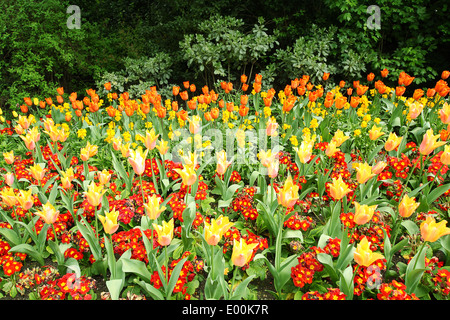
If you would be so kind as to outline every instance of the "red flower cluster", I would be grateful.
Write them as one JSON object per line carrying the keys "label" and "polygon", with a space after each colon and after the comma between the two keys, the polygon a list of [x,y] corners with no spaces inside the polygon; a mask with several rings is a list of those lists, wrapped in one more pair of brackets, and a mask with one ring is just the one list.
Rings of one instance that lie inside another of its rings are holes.
{"label": "red flower cluster", "polygon": [[[191,260],[186,260],[180,272],[179,277],[176,283],[174,288],[173,293],[180,293],[184,296],[186,300],[190,299],[190,294],[187,293],[188,283],[192,281],[195,278],[196,274],[194,271],[194,265]],[[157,289],[162,288],[162,283],[158,271],[154,271],[151,278],[150,283]],[[181,260],[191,254],[189,251],[186,251],[180,259],[173,260],[168,267],[169,271],[168,276],[169,281],[174,269],[179,262]],[[162,265],[162,271],[166,277],[166,267]]]}
{"label": "red flower cluster", "polygon": [[89,300],[93,297],[88,293],[96,287],[96,283],[94,279],[87,277],[83,276],[79,277],[74,273],[67,273],[61,277],[54,280],[49,281],[39,290],[39,294],[42,300],[65,300],[66,298],[70,300]]}
{"label": "red flower cluster", "polygon": [[414,293],[410,295],[406,293],[406,285],[400,282],[395,281],[397,280],[392,280],[392,282],[388,283],[383,283],[379,289],[379,293],[377,295],[377,299],[380,300],[419,300],[415,294]]}
{"label": "red flower cluster", "polygon": [[303,231],[307,231],[314,223],[312,217],[308,216],[300,216],[298,212],[296,212],[284,222],[284,227],[286,227],[293,230],[298,230],[302,229]]}
{"label": "red flower cluster", "polygon": [[312,247],[314,251],[302,253],[298,258],[298,264],[291,268],[291,277],[295,286],[302,288],[307,284],[311,284],[312,283],[315,272],[319,272],[323,270],[323,266],[317,259],[317,252],[315,251],[316,247]]}
{"label": "red flower cluster", "polygon": [[386,268],[385,264],[387,259],[379,259],[369,266],[367,267],[362,266],[354,265],[354,273],[356,268],[358,268],[354,278],[354,295],[358,296],[362,294],[362,293],[367,287],[371,289],[377,288],[382,282],[382,278],[381,271]]}
{"label": "red flower cluster", "polygon": [[250,187],[248,188],[243,188],[240,192],[239,190],[237,196],[233,200],[231,204],[231,208],[237,213],[242,214],[246,220],[250,219],[251,220],[256,220],[258,214],[257,210],[254,205],[253,195],[254,195],[256,191],[254,187]]}
{"label": "red flower cluster", "polygon": [[327,288],[327,292],[322,294],[321,294],[317,291],[311,291],[307,292],[303,295],[301,299],[304,300],[344,300],[346,299],[346,295],[342,292],[341,292],[339,288]]}

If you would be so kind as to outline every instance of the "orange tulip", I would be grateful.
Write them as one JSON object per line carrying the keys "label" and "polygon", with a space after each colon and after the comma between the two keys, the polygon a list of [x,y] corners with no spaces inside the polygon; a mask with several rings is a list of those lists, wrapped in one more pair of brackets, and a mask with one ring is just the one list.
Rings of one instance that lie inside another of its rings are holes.
{"label": "orange tulip", "polygon": [[289,175],[285,182],[283,187],[279,192],[277,195],[277,199],[279,204],[287,208],[289,208],[293,207],[299,198],[299,193],[298,195],[299,187],[299,186],[294,184],[291,176]]}
{"label": "orange tulip", "polygon": [[352,191],[343,180],[341,176],[340,175],[338,179],[334,178],[332,179],[332,183],[330,186],[330,194],[334,200],[339,200],[341,199],[345,196]]}
{"label": "orange tulip", "polygon": [[180,87],[178,86],[173,86],[172,89],[172,93],[175,97],[176,96],[178,95],[180,91]]}
{"label": "orange tulip", "polygon": [[399,205],[399,213],[403,218],[407,218],[411,216],[419,206],[421,204],[415,201],[415,197],[410,198],[407,194],[405,194]]}
{"label": "orange tulip", "polygon": [[247,76],[244,74],[242,74],[240,78],[241,83],[243,83],[243,84],[247,82]]}
{"label": "orange tulip", "polygon": [[322,77],[323,80],[325,81],[329,79],[329,77],[330,73],[324,72],[323,76]]}
{"label": "orange tulip", "polygon": [[188,93],[185,89],[185,91],[179,92],[180,98],[185,101],[188,100],[189,96],[188,97]]}
{"label": "orange tulip", "polygon": [[444,70],[441,75],[441,77],[444,81],[445,80],[448,78],[449,78],[450,74],[450,71],[446,70]]}
{"label": "orange tulip", "polygon": [[118,230],[119,226],[118,219],[119,213],[120,212],[115,210],[115,207],[112,211],[106,212],[105,211],[105,216],[101,215],[97,215],[102,224],[104,229],[105,233],[109,234],[113,234],[114,233]]}
{"label": "orange tulip", "polygon": [[13,185],[14,181],[15,177],[14,179],[14,174],[11,172],[7,172],[7,173],[2,175],[6,184],[11,187]]}
{"label": "orange tulip", "polygon": [[356,89],[357,91],[357,95],[360,96],[364,95],[368,89],[368,86],[359,85]]}
{"label": "orange tulip", "polygon": [[350,101],[350,105],[353,109],[354,108],[358,107],[360,101],[360,97],[356,96],[352,96]]}
{"label": "orange tulip", "polygon": [[435,220],[432,216],[428,215],[426,218],[426,220],[421,223],[420,228],[421,234],[424,241],[433,242],[437,241],[442,236],[450,234],[450,228],[446,227],[447,222],[448,221],[444,220],[438,223],[437,224]]}
{"label": "orange tulip", "polygon": [[369,73],[367,76],[367,80],[370,82],[372,82],[373,81],[375,77],[374,73]]}
{"label": "orange tulip", "polygon": [[343,96],[342,96],[335,98],[335,107],[338,109],[343,109],[345,105],[347,102],[347,98]]}
{"label": "orange tulip", "polygon": [[382,70],[381,69],[381,73],[380,71],[382,77],[384,78],[387,77],[388,73],[389,75],[389,72],[386,68]]}
{"label": "orange tulip", "polygon": [[423,140],[419,148],[419,150],[422,155],[429,155],[432,151],[446,143],[445,141],[441,141],[437,142],[437,139],[441,136],[438,134],[439,135],[434,135],[433,133],[433,129],[429,128],[424,136]]}
{"label": "orange tulip", "polygon": [[354,252],[354,259],[358,264],[362,266],[367,267],[374,263],[376,261],[380,259],[384,259],[384,256],[378,253],[374,253],[370,248],[370,243],[367,239],[365,235],[361,240],[356,249]]}
{"label": "orange tulip", "polygon": [[240,113],[238,114],[242,117],[245,117],[248,113],[249,112],[249,108],[243,105],[241,105],[238,112]]}
{"label": "orange tulip", "polygon": [[424,95],[424,90],[420,89],[416,89],[413,94],[413,99],[418,100]]}
{"label": "orange tulip", "polygon": [[402,96],[404,93],[406,89],[404,86],[397,86],[395,92],[397,97],[398,96]]}
{"label": "orange tulip", "polygon": [[32,102],[31,98],[27,97],[23,98],[26,105],[28,106],[32,106]]}

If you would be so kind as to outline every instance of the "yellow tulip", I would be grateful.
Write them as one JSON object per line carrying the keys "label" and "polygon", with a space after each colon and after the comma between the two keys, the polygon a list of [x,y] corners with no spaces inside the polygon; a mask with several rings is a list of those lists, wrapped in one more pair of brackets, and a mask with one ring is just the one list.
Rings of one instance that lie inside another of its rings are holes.
{"label": "yellow tulip", "polygon": [[325,153],[328,157],[332,157],[336,152],[340,150],[337,146],[336,142],[333,139],[328,145],[325,151]]}
{"label": "yellow tulip", "polygon": [[113,210],[105,213],[105,216],[99,215],[98,216],[98,217],[102,224],[104,229],[105,233],[110,234],[112,234],[116,232],[119,226],[118,220],[119,212],[114,209]]}
{"label": "yellow tulip", "polygon": [[376,163],[375,166],[372,167],[372,172],[375,174],[379,174],[386,168],[387,164],[387,163],[383,161],[380,161]]}
{"label": "yellow tulip", "polygon": [[108,170],[104,169],[102,171],[97,173],[97,176],[101,185],[105,185],[110,181],[111,177],[111,175]]}
{"label": "yellow tulip", "polygon": [[369,130],[369,136],[370,140],[374,141],[376,140],[380,137],[385,134],[385,133],[381,131],[382,127],[377,127],[376,125],[372,125],[374,126]]}
{"label": "yellow tulip", "polygon": [[182,183],[187,186],[190,186],[194,184],[197,179],[197,176],[195,171],[192,166],[185,166],[187,165],[183,166],[183,169],[173,169],[181,176],[182,180]]}
{"label": "yellow tulip", "polygon": [[440,161],[445,165],[446,165],[450,166],[450,146],[448,145],[446,145],[442,154],[441,153]]}
{"label": "yellow tulip", "polygon": [[272,117],[268,119],[266,126],[266,135],[269,136],[276,136],[277,134],[277,129],[279,125],[275,119],[275,118]]}
{"label": "yellow tulip", "polygon": [[31,193],[32,192],[32,188],[27,191],[23,190],[19,190],[19,194],[15,197],[20,206],[25,210],[29,210],[34,204],[34,200]]}
{"label": "yellow tulip", "polygon": [[332,184],[330,186],[330,193],[332,197],[336,200],[340,200],[350,192],[352,191],[343,180],[341,176],[340,175],[338,179],[333,178],[332,180]]}
{"label": "yellow tulip", "polygon": [[0,192],[0,196],[2,199],[3,203],[7,206],[12,207],[16,205],[17,203],[16,195],[15,194],[13,188],[3,188]]}
{"label": "yellow tulip", "polygon": [[415,119],[419,116],[422,111],[424,107],[425,106],[417,101],[414,101],[409,107],[409,112],[408,114],[411,119]]}
{"label": "yellow tulip", "polygon": [[153,227],[156,231],[158,236],[158,241],[161,246],[167,246],[171,243],[173,236],[174,225],[174,221],[173,218],[168,222],[164,221],[163,220],[162,225],[158,225],[154,223],[153,222]]}
{"label": "yellow tulip", "polygon": [[153,220],[157,219],[160,215],[167,208],[164,206],[160,206],[160,199],[154,194],[151,196],[147,197],[147,201],[144,205],[145,210],[146,214],[149,218]]}
{"label": "yellow tulip", "polygon": [[249,262],[252,256],[253,252],[253,250],[259,245],[256,243],[247,244],[245,240],[242,237],[237,243],[235,239],[234,241],[232,254],[231,259],[234,265],[238,267],[242,267]]}
{"label": "yellow tulip", "polygon": [[40,164],[36,164],[33,166],[31,166],[28,170],[31,174],[33,178],[39,181],[41,181],[45,176],[47,169],[42,168]]}
{"label": "yellow tulip", "polygon": [[390,134],[387,141],[385,143],[385,150],[387,151],[391,151],[398,147],[401,142],[402,138],[403,137],[396,137],[398,136],[394,133],[390,133]]}
{"label": "yellow tulip", "polygon": [[45,223],[50,224],[52,224],[56,222],[58,218],[60,212],[54,208],[54,206],[49,202],[48,202],[42,206],[42,210],[41,211],[37,211],[35,214],[39,216],[43,219]]}
{"label": "yellow tulip", "polygon": [[440,237],[450,234],[450,228],[446,227],[447,222],[448,221],[444,220],[438,223],[436,223],[435,219],[429,215],[425,218],[427,219],[421,223],[420,228],[421,234],[424,241],[433,242],[437,241]]}
{"label": "yellow tulip", "polygon": [[90,185],[88,187],[88,191],[84,191],[83,194],[91,205],[95,207],[97,207],[101,202],[102,197],[105,192],[106,194],[106,190],[104,190],[102,185],[97,186],[95,182],[93,180]]}
{"label": "yellow tulip", "polygon": [[130,150],[130,155],[128,158],[128,160],[132,167],[134,171],[137,175],[142,175],[145,170],[145,160],[149,151],[149,149],[148,149],[144,152],[143,153],[141,148],[136,149],[138,150]]}
{"label": "yellow tulip", "polygon": [[340,147],[342,144],[344,142],[350,138],[349,136],[345,136],[343,132],[342,131],[338,129],[335,133],[332,139],[335,143],[336,147]]}
{"label": "yellow tulip", "polygon": [[228,217],[224,217],[221,215],[216,219],[211,219],[211,223],[205,222],[207,221],[204,222],[205,226],[204,230],[205,232],[204,236],[207,243],[214,246],[218,244],[224,234],[232,227],[233,223],[229,221]]}
{"label": "yellow tulip", "polygon": [[283,187],[279,192],[277,195],[277,199],[279,204],[287,208],[289,208],[293,207],[299,198],[299,194],[298,193],[299,189],[298,185],[294,184],[291,176],[288,176],[288,177],[285,182]]}
{"label": "yellow tulip", "polygon": [[313,147],[313,142],[307,143],[309,142],[302,141],[302,142],[299,148],[294,147],[295,152],[296,151],[299,158],[299,161],[304,164],[308,162],[311,159]]}
{"label": "yellow tulip", "polygon": [[144,139],[144,143],[147,149],[151,150],[155,148],[157,140],[160,134],[156,135],[154,130],[153,127],[150,131],[146,130],[146,135]]}
{"label": "yellow tulip", "polygon": [[160,143],[158,144],[160,145],[156,145],[156,147],[160,153],[161,155],[165,155],[167,152],[169,148],[168,145],[168,141],[165,141],[161,139]]}
{"label": "yellow tulip", "polygon": [[223,150],[217,153],[217,165],[216,170],[217,174],[221,176],[222,175],[226,172],[227,168],[231,165],[231,162],[227,161],[227,155],[225,151]]}
{"label": "yellow tulip", "polygon": [[354,205],[355,203],[355,209],[354,222],[359,225],[363,225],[371,220],[374,214],[377,207],[377,205],[370,206],[366,205],[361,205],[357,202],[355,200]]}
{"label": "yellow tulip", "polygon": [[201,125],[201,118],[197,115],[195,115],[191,118],[193,119],[187,119],[189,122],[189,129],[191,133],[195,135],[196,134],[200,131]]}
{"label": "yellow tulip", "polygon": [[4,158],[6,163],[9,164],[15,163],[14,162],[14,151],[12,150],[9,152],[4,152],[3,155]]}
{"label": "yellow tulip", "polygon": [[415,197],[410,198],[407,194],[405,194],[399,205],[399,213],[403,218],[407,218],[411,216],[415,210],[419,207],[420,203],[419,203],[415,201]]}
{"label": "yellow tulip", "polygon": [[34,150],[35,146],[35,142],[33,138],[30,134],[27,134],[24,136],[21,135],[20,137],[24,142],[26,147],[30,150]]}
{"label": "yellow tulip", "polygon": [[274,154],[272,155],[271,149],[266,150],[268,151],[260,150],[259,153],[259,158],[260,160],[262,165],[267,168],[269,167],[270,163],[274,161],[276,154]]}
{"label": "yellow tulip", "polygon": [[279,167],[279,160],[277,159],[272,159],[274,160],[270,162],[268,168],[268,176],[273,179],[278,175]]}
{"label": "yellow tulip", "polygon": [[45,133],[49,135],[50,139],[54,142],[58,141],[60,137],[60,133],[59,129],[55,126],[51,126],[48,131],[44,131]]}
{"label": "yellow tulip", "polygon": [[356,167],[357,175],[356,174],[358,183],[362,184],[366,182],[370,179],[376,175],[376,174],[372,172],[372,167],[367,163],[363,163],[365,164],[360,164]]}
{"label": "yellow tulip", "polygon": [[440,118],[442,122],[442,123],[446,124],[450,124],[450,103],[449,105],[446,101],[441,109],[439,111]]}
{"label": "yellow tulip", "polygon": [[364,236],[358,245],[354,253],[354,259],[358,264],[362,266],[367,267],[374,263],[376,261],[380,259],[384,259],[384,256],[378,253],[376,253],[372,252],[370,248],[370,244],[365,236]]}
{"label": "yellow tulip", "polygon": [[422,155],[429,155],[432,151],[446,143],[445,141],[441,141],[437,142],[437,139],[441,136],[438,134],[439,135],[434,135],[433,133],[433,129],[429,128],[424,136],[423,140],[419,148],[419,150]]}

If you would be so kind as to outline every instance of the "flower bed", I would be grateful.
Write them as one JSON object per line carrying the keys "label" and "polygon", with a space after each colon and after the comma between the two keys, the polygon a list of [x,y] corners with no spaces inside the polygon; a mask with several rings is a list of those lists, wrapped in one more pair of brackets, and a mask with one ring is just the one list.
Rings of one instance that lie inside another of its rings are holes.
{"label": "flower bed", "polygon": [[[56,96],[44,99],[26,98],[20,108],[2,116],[3,125],[0,137],[3,153],[0,164],[3,177],[0,181],[1,217],[0,227],[1,287],[4,298],[39,299],[178,299],[240,299],[367,300],[449,299],[450,229],[445,226],[449,217],[450,183],[449,175],[450,147],[446,143],[450,130],[448,72],[444,71],[434,88],[415,90],[410,98],[403,95],[414,78],[403,72],[390,88],[387,84],[389,71],[383,70],[378,78],[371,74],[364,80],[332,86],[326,73],[321,84],[312,84],[307,76],[295,79],[279,92],[265,85],[259,74],[250,83],[244,75],[238,85],[222,81],[216,90],[204,86],[200,90],[188,82],[172,88],[150,88],[139,97],[130,97],[127,92],[114,92],[114,83],[106,83],[103,88],[86,90],[85,97],[58,88]],[[105,290],[96,290],[100,280]]]}

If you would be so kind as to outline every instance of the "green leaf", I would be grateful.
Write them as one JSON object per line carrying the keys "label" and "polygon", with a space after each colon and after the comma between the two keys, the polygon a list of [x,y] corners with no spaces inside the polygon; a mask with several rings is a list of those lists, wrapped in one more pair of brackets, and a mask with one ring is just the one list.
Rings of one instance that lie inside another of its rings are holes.
{"label": "green leaf", "polygon": [[35,249],[35,248],[28,244],[21,244],[13,247],[8,251],[13,252],[17,252],[24,253],[32,257],[42,266],[44,265],[44,260],[42,254]]}
{"label": "green leaf", "polygon": [[251,280],[257,276],[254,275],[248,276],[245,280],[241,281],[234,291],[232,296],[231,296],[230,300],[240,300],[244,294],[247,287]]}
{"label": "green leaf", "polygon": [[142,261],[134,259],[128,259],[124,258],[123,260],[122,258],[122,270],[125,272],[129,273],[133,273],[137,275],[141,278],[146,282],[150,282],[151,281],[151,277],[152,275],[147,268],[146,264]]}
{"label": "green leaf", "polygon": [[411,236],[419,233],[419,227],[413,221],[409,220],[405,220],[401,222],[401,225],[405,227],[408,232]]}
{"label": "green leaf", "polygon": [[119,300],[120,294],[123,288],[123,283],[122,279],[114,279],[106,281],[106,285],[110,293],[112,301],[113,300]]}

